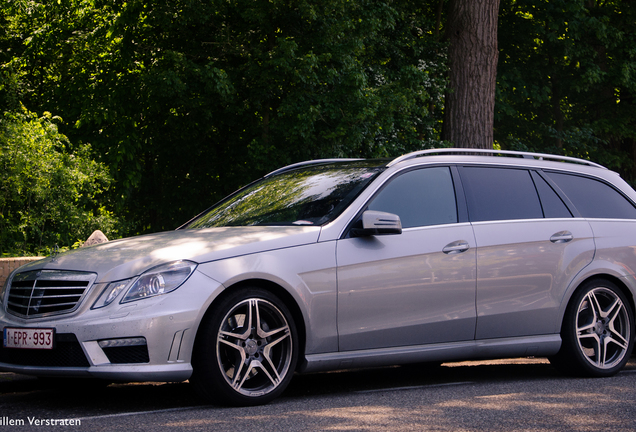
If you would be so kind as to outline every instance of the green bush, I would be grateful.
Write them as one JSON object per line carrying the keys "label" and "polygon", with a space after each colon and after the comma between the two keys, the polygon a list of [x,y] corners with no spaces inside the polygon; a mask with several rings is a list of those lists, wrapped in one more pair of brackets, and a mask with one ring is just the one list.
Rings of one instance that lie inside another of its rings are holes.
{"label": "green bush", "polygon": [[70,248],[84,240],[96,229],[100,229],[110,238],[117,236],[117,218],[104,207],[104,193],[112,183],[106,167],[90,158],[90,145],[72,146],[66,137],[59,132],[54,121],[59,119],[46,112],[41,118],[22,107],[21,111],[4,114],[0,119],[0,256],[13,256],[47,254],[57,245],[62,249]]}

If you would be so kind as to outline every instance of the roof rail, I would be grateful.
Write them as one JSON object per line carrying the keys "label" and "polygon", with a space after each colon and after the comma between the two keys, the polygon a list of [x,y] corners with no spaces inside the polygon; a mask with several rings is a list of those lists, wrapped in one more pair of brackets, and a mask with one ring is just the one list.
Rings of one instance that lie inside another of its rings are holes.
{"label": "roof rail", "polygon": [[295,163],[278,169],[267,174],[263,177],[268,177],[287,171],[300,167],[310,165],[315,165],[328,163],[339,162],[349,162],[363,160],[359,158],[333,158],[329,159],[319,159]]}
{"label": "roof rail", "polygon": [[388,163],[387,168],[400,162],[422,156],[432,155],[451,154],[465,155],[469,153],[478,155],[488,154],[494,156],[500,156],[509,157],[513,156],[533,159],[559,161],[564,162],[575,163],[605,169],[607,168],[599,164],[583,159],[558,155],[516,151],[484,149],[456,148],[444,148],[440,149],[429,149],[412,152],[401,156]]}

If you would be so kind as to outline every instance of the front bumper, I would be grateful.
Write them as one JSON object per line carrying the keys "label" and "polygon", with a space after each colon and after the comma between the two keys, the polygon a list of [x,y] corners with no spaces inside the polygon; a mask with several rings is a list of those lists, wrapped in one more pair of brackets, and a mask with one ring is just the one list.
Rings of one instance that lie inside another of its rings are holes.
{"label": "front bumper", "polygon": [[42,350],[6,348],[0,343],[0,370],[38,376],[79,377],[90,377],[121,381],[184,381],[192,375],[191,357],[197,329],[204,314],[211,302],[224,289],[220,284],[196,270],[181,287],[170,293],[121,305],[115,304],[92,311],[90,307],[106,285],[95,284],[76,312],[47,318],[23,319],[0,311],[0,331],[6,327],[54,328],[57,337],[53,350]]}

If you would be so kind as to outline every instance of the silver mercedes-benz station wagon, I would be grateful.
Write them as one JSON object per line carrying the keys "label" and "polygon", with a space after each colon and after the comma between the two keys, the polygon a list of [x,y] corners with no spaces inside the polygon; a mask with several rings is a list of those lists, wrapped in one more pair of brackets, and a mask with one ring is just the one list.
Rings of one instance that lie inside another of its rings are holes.
{"label": "silver mercedes-benz station wagon", "polygon": [[418,151],[392,160],[316,160],[284,167],[243,188],[174,231],[118,240],[51,256],[19,268],[9,277],[0,295],[2,336],[0,370],[47,377],[84,377],[118,381],[189,381],[206,399],[240,406],[266,403],[281,394],[295,373],[401,364],[522,356],[546,356],[561,371],[582,376],[610,376],[621,370],[631,355],[634,338],[634,299],[636,292],[636,192],[612,171],[589,161],[552,155],[493,150],[439,149]]}

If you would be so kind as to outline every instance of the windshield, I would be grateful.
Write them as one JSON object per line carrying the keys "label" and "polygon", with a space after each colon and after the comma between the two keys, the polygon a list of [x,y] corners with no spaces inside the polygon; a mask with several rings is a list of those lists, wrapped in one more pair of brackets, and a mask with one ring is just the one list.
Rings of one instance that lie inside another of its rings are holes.
{"label": "windshield", "polygon": [[322,225],[336,218],[384,167],[378,167],[378,161],[357,161],[332,163],[323,165],[303,167],[265,178],[242,189],[230,196],[183,227],[184,229],[234,226],[267,225]]}

